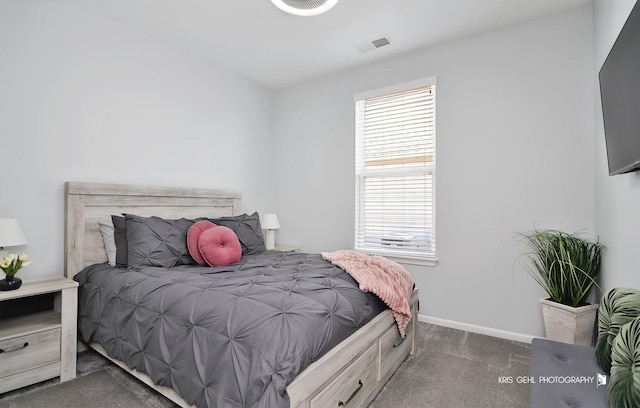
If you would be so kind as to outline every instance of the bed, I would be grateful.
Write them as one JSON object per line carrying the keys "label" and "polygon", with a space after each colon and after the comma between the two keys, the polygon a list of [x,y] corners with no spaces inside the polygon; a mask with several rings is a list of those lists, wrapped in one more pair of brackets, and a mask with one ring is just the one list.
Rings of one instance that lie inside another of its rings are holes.
{"label": "bed", "polygon": [[[313,271],[330,268],[332,291],[344,297],[353,290],[346,275],[314,254],[268,252],[255,257],[245,257],[230,270],[189,269],[186,275],[182,269],[191,268],[183,265],[167,271],[151,267],[131,273],[106,265],[107,258],[98,223],[110,221],[111,215],[124,213],[178,219],[216,218],[239,215],[240,195],[233,192],[205,189],[150,187],[91,183],[67,182],[65,188],[65,275],[86,283],[88,293],[90,274],[104,279],[96,287],[115,282],[123,287],[146,286],[145,293],[163,292],[164,283],[151,287],[163,276],[176,281],[176,276],[189,276],[188,288],[201,283],[206,287],[186,291],[204,293],[250,271],[260,262],[260,272],[250,280],[277,280],[276,285],[287,293],[292,281],[301,280],[315,282],[319,279],[305,271],[291,272],[307,261]],[[280,384],[278,405],[286,400],[290,407],[323,408],[333,406],[366,407],[409,354],[415,351],[415,318],[418,309],[418,295],[415,289],[410,301],[413,318],[406,327],[406,336],[401,338],[392,310],[381,308],[379,302],[363,292],[357,295],[364,303],[352,308],[355,314],[349,317],[356,328],[352,334],[341,333],[342,329],[330,329],[319,336],[329,340],[317,346],[318,357],[304,355],[302,366],[288,377],[277,375],[278,379],[286,378],[286,384]],[[130,352],[135,358],[127,364],[123,360],[131,360],[107,339],[103,344],[91,341],[87,344],[180,406],[241,406],[234,402],[224,403],[206,396],[206,392],[192,392],[179,385],[175,378],[197,376],[183,367],[173,367],[173,361],[157,363],[172,365],[170,378],[163,378],[149,369],[149,361],[156,361],[144,352]],[[201,361],[191,361],[192,370],[196,370],[201,379],[219,376],[224,366],[210,367],[208,356]],[[270,406],[273,397],[249,397],[245,394],[266,392],[263,384],[262,391],[240,391],[243,401],[255,400],[255,406]],[[168,339],[151,339],[145,336],[144,344],[156,342],[161,354],[181,347],[160,345]],[[108,324],[101,322],[81,322],[81,331],[90,332]],[[81,298],[79,314],[89,315],[92,302]],[[304,308],[304,301],[286,306],[295,313]],[[126,318],[135,323],[146,318],[132,314]],[[115,294],[110,302],[122,302],[122,294]],[[296,344],[291,349],[296,356],[303,354]],[[205,282],[210,277],[218,280],[214,283]],[[163,297],[161,303],[170,301],[171,297]],[[217,292],[215,299],[225,295]],[[151,325],[158,326],[157,318]]]}

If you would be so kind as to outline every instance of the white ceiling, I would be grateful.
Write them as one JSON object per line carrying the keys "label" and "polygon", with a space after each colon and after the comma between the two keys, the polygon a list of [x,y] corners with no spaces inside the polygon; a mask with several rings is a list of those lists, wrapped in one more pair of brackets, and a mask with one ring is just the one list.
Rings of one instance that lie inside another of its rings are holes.
{"label": "white ceiling", "polygon": [[[209,60],[271,89],[279,89],[350,68],[366,64],[422,48],[590,4],[593,0],[340,0],[336,6],[326,14],[310,17],[293,16],[280,11],[268,0],[72,0],[77,3]],[[392,45],[362,53],[353,45],[377,38],[388,34]]]}

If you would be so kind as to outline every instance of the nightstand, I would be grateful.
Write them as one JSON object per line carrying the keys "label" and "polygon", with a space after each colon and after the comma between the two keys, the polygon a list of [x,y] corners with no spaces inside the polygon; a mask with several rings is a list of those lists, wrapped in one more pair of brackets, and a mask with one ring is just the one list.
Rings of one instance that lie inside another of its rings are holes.
{"label": "nightstand", "polygon": [[77,317],[77,295],[78,283],[70,279],[60,277],[34,280],[24,280],[22,286],[17,290],[0,292],[0,303],[23,298],[36,297],[47,294],[53,294],[53,303],[51,309],[25,314],[19,314],[20,310],[12,310],[11,317],[0,318],[0,390],[0,394],[5,392],[59,376],[62,383],[76,377]]}
{"label": "nightstand", "polygon": [[299,247],[280,245],[276,245],[274,248],[274,250],[284,252],[300,252],[300,248]]}

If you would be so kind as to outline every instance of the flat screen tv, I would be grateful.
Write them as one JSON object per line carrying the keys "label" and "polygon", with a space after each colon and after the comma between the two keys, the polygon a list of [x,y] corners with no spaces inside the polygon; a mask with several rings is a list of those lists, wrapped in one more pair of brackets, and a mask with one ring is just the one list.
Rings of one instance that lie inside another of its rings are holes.
{"label": "flat screen tv", "polygon": [[608,163],[609,175],[615,175],[640,170],[640,2],[637,2],[620,32],[599,73],[599,77]]}

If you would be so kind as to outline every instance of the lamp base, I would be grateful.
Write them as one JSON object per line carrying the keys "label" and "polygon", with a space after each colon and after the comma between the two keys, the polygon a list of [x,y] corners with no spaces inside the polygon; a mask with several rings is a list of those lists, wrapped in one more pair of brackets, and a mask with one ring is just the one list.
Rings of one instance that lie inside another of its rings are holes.
{"label": "lamp base", "polygon": [[275,231],[273,230],[266,230],[265,237],[265,245],[267,250],[273,250],[275,247]]}

